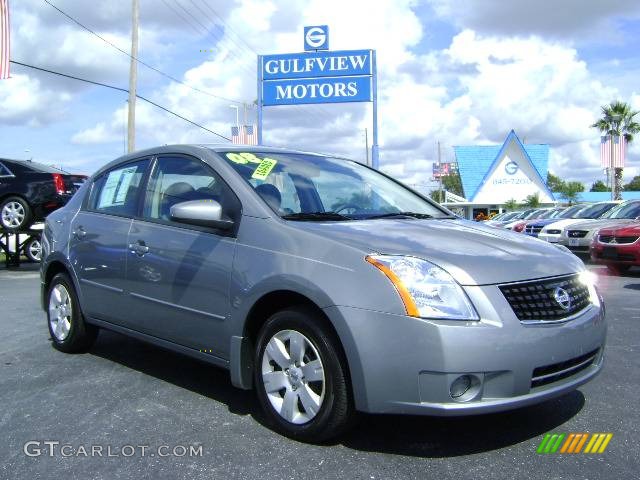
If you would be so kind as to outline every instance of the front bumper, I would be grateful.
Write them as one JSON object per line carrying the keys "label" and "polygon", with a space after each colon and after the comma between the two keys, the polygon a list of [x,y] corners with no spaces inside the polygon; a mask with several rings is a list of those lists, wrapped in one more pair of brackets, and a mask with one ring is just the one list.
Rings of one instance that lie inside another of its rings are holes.
{"label": "front bumper", "polygon": [[[464,287],[482,318],[480,322],[434,321],[346,307],[330,307],[324,310],[334,321],[347,355],[356,405],[359,410],[374,413],[420,414],[445,416],[487,413],[515,408],[543,401],[573,390],[594,377],[602,368],[606,328],[603,309],[591,305],[572,320],[563,323],[522,325],[496,286],[478,287]],[[532,386],[534,370],[551,365],[565,365],[590,353],[594,356],[585,367],[540,385]],[[453,399],[450,393],[451,383],[461,375],[469,375],[479,382],[472,395]]]}
{"label": "front bumper", "polygon": [[569,238],[564,236],[560,238],[559,243],[565,246],[570,250],[575,253],[580,254],[589,254],[590,246],[593,238],[591,234],[581,238]]}
{"label": "front bumper", "polygon": [[[597,242],[591,246],[590,251],[591,259],[598,264],[611,264],[635,266],[640,266],[640,244],[636,243],[632,244],[604,244]],[[611,254],[611,250],[615,250],[615,255]]]}
{"label": "front bumper", "polygon": [[560,235],[558,234],[550,234],[543,232],[541,232],[538,236],[539,239],[544,240],[550,243],[558,243],[560,239]]}

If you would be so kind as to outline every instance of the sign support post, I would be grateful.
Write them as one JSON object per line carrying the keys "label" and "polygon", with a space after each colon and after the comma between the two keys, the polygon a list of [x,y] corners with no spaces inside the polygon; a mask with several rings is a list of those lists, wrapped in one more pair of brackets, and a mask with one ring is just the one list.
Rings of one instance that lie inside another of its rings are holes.
{"label": "sign support post", "polygon": [[262,146],[263,142],[263,98],[262,86],[263,76],[262,55],[258,55],[257,59],[258,63],[257,86],[258,97],[257,100],[257,144]]}
{"label": "sign support post", "polygon": [[373,93],[372,91],[373,99],[372,97],[373,106],[372,111],[373,123],[372,166],[374,169],[378,170],[379,166],[379,158],[378,135],[377,101],[377,75],[376,52],[375,50],[371,50],[372,72],[372,85]]}

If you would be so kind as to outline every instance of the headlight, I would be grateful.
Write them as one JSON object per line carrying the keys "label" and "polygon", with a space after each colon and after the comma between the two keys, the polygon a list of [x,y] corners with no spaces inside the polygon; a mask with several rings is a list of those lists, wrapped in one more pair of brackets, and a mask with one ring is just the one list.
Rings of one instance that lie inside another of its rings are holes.
{"label": "headlight", "polygon": [[443,269],[425,260],[408,256],[370,255],[365,259],[385,274],[393,284],[398,292],[405,306],[408,316],[437,319],[468,320],[479,320],[477,313],[459,284]]}
{"label": "headlight", "polygon": [[579,281],[588,288],[591,303],[596,306],[600,307],[600,298],[597,291],[596,287],[597,275],[591,271],[585,270],[579,273]]}

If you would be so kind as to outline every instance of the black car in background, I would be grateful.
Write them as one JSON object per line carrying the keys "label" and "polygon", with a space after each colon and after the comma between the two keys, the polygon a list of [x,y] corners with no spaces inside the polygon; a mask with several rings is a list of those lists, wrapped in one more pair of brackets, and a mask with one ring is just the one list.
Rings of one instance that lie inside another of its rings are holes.
{"label": "black car in background", "polygon": [[43,220],[48,214],[67,203],[73,194],[86,179],[86,175],[73,175],[56,168],[35,162],[5,159],[0,159],[0,229],[11,231],[16,231],[28,228],[32,223]]}

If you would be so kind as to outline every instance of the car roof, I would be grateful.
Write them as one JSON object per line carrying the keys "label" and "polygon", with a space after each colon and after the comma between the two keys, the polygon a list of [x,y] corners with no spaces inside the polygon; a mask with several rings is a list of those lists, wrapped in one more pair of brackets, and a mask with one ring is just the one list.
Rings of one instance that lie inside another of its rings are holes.
{"label": "car roof", "polygon": [[279,147],[274,147],[259,145],[246,145],[226,143],[212,143],[210,144],[169,144],[136,151],[119,157],[103,166],[94,173],[95,176],[119,164],[138,159],[155,155],[175,153],[180,153],[193,155],[199,157],[206,151],[217,153],[230,151],[247,152],[282,153],[299,154],[322,156],[330,156],[334,158],[344,158],[336,155],[318,153]]}

